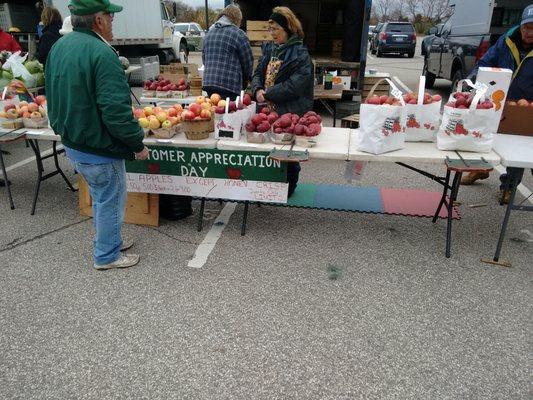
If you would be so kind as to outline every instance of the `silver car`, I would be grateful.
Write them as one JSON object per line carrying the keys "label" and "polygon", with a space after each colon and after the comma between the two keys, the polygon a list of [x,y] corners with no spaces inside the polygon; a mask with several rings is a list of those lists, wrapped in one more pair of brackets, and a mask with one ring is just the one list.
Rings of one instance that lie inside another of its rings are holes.
{"label": "silver car", "polygon": [[174,23],[174,33],[178,32],[185,36],[187,41],[188,46],[190,51],[198,51],[202,50],[203,46],[203,41],[205,36],[205,32],[198,23],[194,23]]}

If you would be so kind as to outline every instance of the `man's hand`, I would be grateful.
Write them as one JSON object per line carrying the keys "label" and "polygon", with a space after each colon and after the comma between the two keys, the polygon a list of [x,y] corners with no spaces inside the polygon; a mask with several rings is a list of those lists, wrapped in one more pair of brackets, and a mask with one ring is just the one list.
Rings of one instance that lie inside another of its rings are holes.
{"label": "man's hand", "polygon": [[147,159],[149,155],[149,151],[147,147],[145,146],[141,152],[137,153],[135,153],[135,159],[138,160],[145,160]]}
{"label": "man's hand", "polygon": [[265,92],[263,89],[259,89],[256,93],[256,99],[258,103],[262,103],[266,102],[266,100],[264,96]]}

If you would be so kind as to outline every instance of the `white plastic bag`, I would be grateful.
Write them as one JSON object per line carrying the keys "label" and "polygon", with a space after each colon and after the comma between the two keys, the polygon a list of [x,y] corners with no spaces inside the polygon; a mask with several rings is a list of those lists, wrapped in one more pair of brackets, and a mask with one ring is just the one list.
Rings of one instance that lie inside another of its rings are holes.
{"label": "white plastic bag", "polygon": [[226,100],[226,106],[225,113],[221,115],[215,115],[215,138],[219,139],[240,140],[243,115],[237,112],[229,113],[229,97]]}
{"label": "white plastic bag", "polygon": [[[458,82],[458,88],[461,88],[464,82],[475,89],[471,104],[468,109],[462,109],[456,108],[446,105],[444,108],[442,122],[437,135],[437,147],[441,150],[454,150],[478,152],[488,152],[492,149],[493,135],[496,131],[498,126],[495,122],[495,109],[477,109],[477,105],[485,98],[486,86],[478,84],[474,85],[468,80]],[[455,95],[452,93],[451,98]]]}
{"label": "white plastic bag", "polygon": [[435,142],[441,119],[440,109],[442,101],[435,102],[428,104],[424,104],[425,86],[425,76],[420,77],[418,96],[418,104],[406,104],[403,108],[403,116],[406,126],[405,134],[406,134],[405,140],[408,142]]}
{"label": "white plastic bag", "polygon": [[27,54],[21,58],[19,50],[11,55],[3,65],[2,68],[6,70],[11,70],[14,78],[21,78],[25,81],[26,87],[31,87],[35,86],[36,80],[34,76],[29,72],[23,64],[27,57]]}
{"label": "white plastic bag", "polygon": [[[400,91],[395,86],[389,79],[384,79],[391,87],[391,94],[395,97],[399,99],[402,106],[363,104],[361,104],[360,111],[360,131],[358,137],[357,150],[374,154],[380,154],[401,149],[405,147],[405,124],[402,118],[402,109],[405,104]],[[383,79],[376,83],[369,93],[368,97],[372,96],[375,89],[383,80]]]}

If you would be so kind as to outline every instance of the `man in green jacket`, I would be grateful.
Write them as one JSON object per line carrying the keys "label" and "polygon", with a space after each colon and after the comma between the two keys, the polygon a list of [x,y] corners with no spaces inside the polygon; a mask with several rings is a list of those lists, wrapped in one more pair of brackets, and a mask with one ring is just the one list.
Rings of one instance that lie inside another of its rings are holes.
{"label": "man in green jacket", "polygon": [[99,270],[130,267],[139,263],[139,255],[121,255],[120,251],[131,247],[132,243],[123,243],[121,235],[126,197],[126,186],[125,159],[146,159],[149,153],[143,142],[144,133],[133,117],[130,92],[121,64],[115,51],[108,43],[113,38],[112,25],[114,13],[122,11],[122,7],[111,3],[107,0],[71,0],[69,6],[74,31],[56,42],[49,55],[46,67],[46,89],[50,122],[52,127],[61,137],[69,160],[88,183],[93,203],[93,221],[96,232],[94,243],[94,267]]}

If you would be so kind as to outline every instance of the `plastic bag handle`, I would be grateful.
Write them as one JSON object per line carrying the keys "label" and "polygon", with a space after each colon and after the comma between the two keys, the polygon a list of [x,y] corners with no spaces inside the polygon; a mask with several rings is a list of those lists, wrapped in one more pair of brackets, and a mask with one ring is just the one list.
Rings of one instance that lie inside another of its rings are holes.
{"label": "plastic bag handle", "polygon": [[395,97],[399,99],[403,107],[405,104],[405,102],[401,94],[401,92],[394,84],[390,79],[386,78],[382,78],[373,85],[366,98],[367,101],[369,97],[373,96],[375,91],[379,85],[380,84],[384,81],[386,81],[392,89],[391,94]]}
{"label": "plastic bag handle", "polygon": [[475,94],[472,98],[471,103],[469,110],[476,110],[477,106],[482,98],[485,99],[485,96],[488,89],[487,85],[480,83],[475,84],[469,79],[464,79],[457,82],[457,85],[454,92],[457,92],[465,83],[469,87],[475,90]]}

